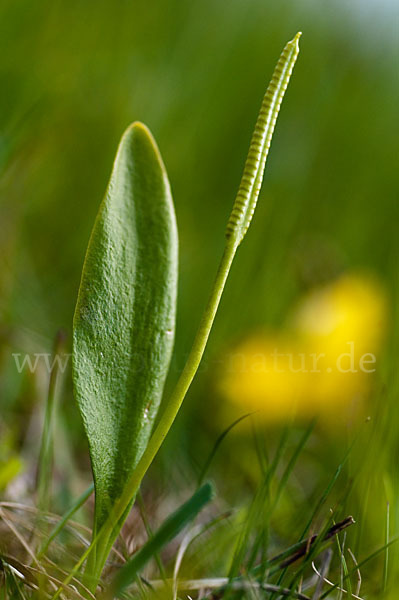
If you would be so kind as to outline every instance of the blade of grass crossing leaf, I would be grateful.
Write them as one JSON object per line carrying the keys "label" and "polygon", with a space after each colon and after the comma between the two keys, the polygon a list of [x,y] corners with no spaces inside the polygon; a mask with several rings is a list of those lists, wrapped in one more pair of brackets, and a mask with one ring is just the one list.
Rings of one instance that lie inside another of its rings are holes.
{"label": "blade of grass crossing leaf", "polygon": [[148,542],[120,569],[111,585],[110,591],[111,597],[120,596],[124,589],[133,582],[146,563],[168,543],[178,535],[183,528],[195,518],[204,507],[207,504],[211,501],[214,495],[214,491],[213,487],[210,483],[206,483],[186,502],[168,518],[165,521]]}

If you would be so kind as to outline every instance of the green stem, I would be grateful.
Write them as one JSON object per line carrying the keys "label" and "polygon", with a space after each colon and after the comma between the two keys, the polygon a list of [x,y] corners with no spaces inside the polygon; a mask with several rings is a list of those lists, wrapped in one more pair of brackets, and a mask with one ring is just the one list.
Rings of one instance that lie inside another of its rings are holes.
{"label": "green stem", "polygon": [[[237,248],[237,244],[227,244],[224,251],[215,280],[212,292],[203,316],[187,361],[172,395],[143,455],[126,487],[125,491],[121,499],[122,504],[126,505],[125,501],[131,498],[137,491],[140,483],[167,435],[173,423],[201,362],[225,285]],[[122,508],[118,515],[118,519],[123,513]]]}
{"label": "green stem", "polygon": [[112,534],[115,525],[122,517],[131,501],[135,496],[140,486],[142,480],[168,433],[174,421],[201,362],[220,301],[230,269],[233,260],[239,243],[227,242],[217,273],[212,292],[207,305],[187,361],[179,379],[144,453],[127,483],[123,494],[116,505],[103,529],[99,534],[98,539],[93,541],[95,547],[94,573],[90,573],[95,581],[100,575],[108,554],[109,546],[113,543]]}

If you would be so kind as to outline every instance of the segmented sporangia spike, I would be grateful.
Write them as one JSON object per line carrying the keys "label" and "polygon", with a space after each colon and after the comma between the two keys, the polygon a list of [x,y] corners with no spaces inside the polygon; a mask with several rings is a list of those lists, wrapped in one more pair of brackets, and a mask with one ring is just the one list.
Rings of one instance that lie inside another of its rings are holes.
{"label": "segmented sporangia spike", "polygon": [[276,65],[272,78],[266,91],[256,123],[237,196],[226,229],[226,236],[228,240],[238,244],[242,241],[247,231],[254,213],[262,183],[266,160],[280,107],[294,66],[299,52],[299,39],[302,32],[298,32],[296,36],[286,45]]}

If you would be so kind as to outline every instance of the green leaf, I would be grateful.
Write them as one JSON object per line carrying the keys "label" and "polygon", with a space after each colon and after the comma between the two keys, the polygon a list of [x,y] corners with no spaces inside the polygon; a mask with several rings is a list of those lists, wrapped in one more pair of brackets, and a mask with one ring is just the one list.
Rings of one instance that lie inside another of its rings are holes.
{"label": "green leaf", "polygon": [[179,534],[182,529],[196,517],[206,504],[210,502],[214,496],[214,489],[211,483],[207,482],[193,494],[194,495],[167,518],[157,531],[127,563],[119,570],[112,583],[109,596],[112,597],[118,597],[126,587],[134,581],[137,575],[154,555]]}
{"label": "green leaf", "polygon": [[177,230],[169,183],[156,143],[147,128],[142,123],[134,123],[125,131],[119,146],[107,192],[98,212],[86,254],[73,325],[73,375],[74,389],[88,439],[95,486],[96,505],[95,514],[95,532],[103,525],[114,502],[121,496],[126,482],[146,447],[160,402],[170,361],[174,338],[177,278]]}

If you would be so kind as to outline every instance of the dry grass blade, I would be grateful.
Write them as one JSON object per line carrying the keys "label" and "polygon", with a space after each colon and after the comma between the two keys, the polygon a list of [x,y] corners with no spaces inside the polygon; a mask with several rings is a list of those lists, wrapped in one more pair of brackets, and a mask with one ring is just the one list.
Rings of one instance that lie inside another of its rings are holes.
{"label": "dry grass blade", "polygon": [[[20,503],[5,501],[0,502],[0,519],[2,508],[8,509],[7,514],[11,520],[10,511],[20,511],[40,518],[53,525],[57,525],[62,521],[63,517],[54,513],[48,511],[44,512],[35,507]],[[80,522],[69,519],[64,528],[80,543],[86,548],[90,545],[89,538],[92,533],[92,529]],[[16,513],[12,512],[12,520],[18,523],[30,532],[34,531],[37,535],[40,533],[35,525],[29,525],[28,521],[24,519],[18,519]],[[123,563],[125,558],[115,545],[112,549],[113,556]],[[38,558],[41,558],[41,551]]]}
{"label": "dry grass blade", "polygon": [[[260,591],[276,593],[284,597],[293,598],[297,600],[312,600],[307,595],[284,588],[277,585],[269,584],[264,584],[254,581],[236,581],[232,582],[226,577],[219,578],[210,578],[194,580],[178,581],[178,590],[186,592],[210,590],[214,589],[219,590],[210,594],[212,595],[204,596],[209,600],[215,600],[222,597],[221,594],[224,587],[229,586],[229,590],[236,591]],[[171,584],[171,580],[163,581],[158,580],[149,582],[150,587],[157,591]]]}
{"label": "dry grass blade", "polygon": [[[44,576],[44,570],[23,564],[15,558],[5,555],[1,556],[1,561],[3,568],[6,567],[26,586],[33,590],[39,590],[42,596],[50,597],[51,595],[39,586],[40,579]],[[85,595],[80,594],[75,585],[68,586],[64,586],[60,580],[46,572],[45,575],[47,581],[52,583],[54,589],[61,587],[68,593],[68,595],[77,598],[87,600],[87,598],[95,599],[95,597],[79,580],[74,580],[73,583],[80,586]]]}
{"label": "dry grass blade", "polygon": [[13,524],[11,519],[3,509],[0,509],[0,517],[8,528],[10,529],[13,534],[18,540],[27,553],[42,572],[42,573],[46,575],[46,571],[45,570],[37,559],[34,552],[26,541],[23,537],[18,531]]}
{"label": "dry grass blade", "polygon": [[[359,568],[357,568],[357,572],[356,570],[358,581],[356,591],[356,595],[360,596],[360,591],[362,582],[362,578],[361,573]],[[358,564],[355,556],[351,550],[352,549],[348,548],[348,552],[351,557],[355,567],[358,567]]]}
{"label": "dry grass blade", "polygon": [[[337,590],[342,594],[348,594],[348,591],[343,588],[339,586],[338,586],[326,578],[321,575],[323,574],[319,572],[316,567],[314,563],[312,561],[312,568],[319,578],[323,579],[323,582],[330,586],[334,587]],[[357,595],[352,593],[350,597],[355,599],[356,600],[364,600],[364,599]]]}
{"label": "dry grass blade", "polygon": [[178,588],[178,575],[185,553],[191,542],[200,532],[202,530],[202,526],[198,525],[187,532],[188,533],[184,536],[177,553],[175,563],[173,574],[173,600],[177,600]]}
{"label": "dry grass blade", "polygon": [[[58,589],[56,588],[62,583],[57,580],[48,574],[48,573],[37,558],[34,552],[27,542],[16,528],[12,522],[12,520],[5,510],[0,508],[0,517],[16,538],[20,543],[37,568],[30,567],[24,564],[23,567],[31,572],[35,572],[40,575],[45,577],[50,584],[54,591]],[[22,572],[23,579],[25,578]]]}
{"label": "dry grass blade", "polygon": [[[313,595],[312,600],[319,600],[322,592],[323,584],[328,573],[330,566],[332,558],[332,550],[328,549],[326,553],[321,567],[319,579],[317,583],[316,588]],[[312,560],[312,567],[314,563]]]}

